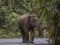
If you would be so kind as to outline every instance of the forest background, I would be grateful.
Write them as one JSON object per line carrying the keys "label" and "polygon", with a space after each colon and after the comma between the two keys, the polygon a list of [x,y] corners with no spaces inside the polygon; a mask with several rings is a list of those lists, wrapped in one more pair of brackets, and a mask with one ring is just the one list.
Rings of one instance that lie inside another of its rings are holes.
{"label": "forest background", "polygon": [[[43,30],[43,34],[42,32],[43,35],[41,36],[46,38],[48,37],[51,38],[49,37],[53,38],[53,40],[57,39],[58,41],[57,42],[60,41],[60,32],[59,34],[60,30],[60,4],[59,6],[60,2],[59,0],[0,0],[0,38],[17,38],[21,37],[20,31],[18,27],[18,24],[19,16],[24,14],[27,13],[36,13],[38,15],[42,30]],[[39,37],[37,36],[35,35],[35,37]],[[55,42],[57,41],[53,41]],[[44,28],[45,27],[47,28]],[[37,33],[36,32],[36,34],[37,34]]]}

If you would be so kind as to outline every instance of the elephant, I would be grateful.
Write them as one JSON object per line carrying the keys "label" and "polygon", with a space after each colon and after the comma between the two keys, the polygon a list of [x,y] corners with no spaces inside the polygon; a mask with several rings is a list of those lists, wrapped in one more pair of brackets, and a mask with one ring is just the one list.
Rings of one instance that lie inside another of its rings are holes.
{"label": "elephant", "polygon": [[[37,15],[33,13],[29,14],[30,13],[27,13],[22,15],[19,17],[18,25],[19,25],[20,32],[21,31],[23,43],[33,43],[34,41],[34,36],[35,32],[34,31],[35,29],[34,28],[36,27],[39,33],[39,35],[40,35],[42,31],[41,32],[39,20]],[[30,31],[30,36],[29,34]]]}

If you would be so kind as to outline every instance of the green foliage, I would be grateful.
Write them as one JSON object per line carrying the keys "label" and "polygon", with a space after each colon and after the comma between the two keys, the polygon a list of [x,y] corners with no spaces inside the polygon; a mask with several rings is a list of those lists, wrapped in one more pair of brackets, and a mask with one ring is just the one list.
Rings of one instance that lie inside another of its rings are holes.
{"label": "green foliage", "polygon": [[[60,5],[59,6],[60,3],[59,0],[0,0],[0,38],[11,38],[12,37],[12,38],[15,38],[15,37],[21,37],[20,31],[18,27],[18,20],[19,20],[19,17],[21,14],[24,14],[24,13],[36,13],[38,16],[39,17],[39,20],[42,26],[43,31],[44,30],[44,32],[42,33],[44,35],[44,37],[50,37],[53,38],[55,42],[56,41],[55,39],[57,39],[60,38],[60,9],[59,9],[60,7],[59,7]],[[57,22],[57,26],[56,27],[54,26],[54,23],[52,19],[53,19],[53,18],[55,15],[52,15],[52,12],[54,12],[52,11],[55,8],[56,5],[58,7],[57,9],[59,10],[59,14],[58,17],[56,16],[57,17],[57,20],[56,20],[56,18],[55,18],[55,21]],[[38,37],[37,34],[39,33],[35,32],[36,35],[35,35],[35,37]],[[43,29],[44,27],[48,27],[46,29]],[[55,28],[57,28],[57,31],[55,31]],[[54,37],[57,37],[57,38],[54,38]],[[57,40],[57,43],[59,40]],[[57,20],[59,21],[57,22]],[[57,2],[57,3],[56,3]],[[58,4],[58,5],[57,5]],[[58,45],[58,44],[57,45]]]}
{"label": "green foliage", "polygon": [[[4,17],[1,23],[1,29],[3,29],[6,32],[6,34],[11,35],[11,36],[8,36],[8,37],[14,36],[13,33],[16,33],[16,31],[19,32],[19,29],[18,29],[18,22],[17,22],[19,18],[19,15],[24,14],[24,13],[36,13],[38,15],[39,18],[41,23],[43,24],[43,26],[46,24],[47,25],[47,22],[50,22],[45,19],[49,17],[50,14],[47,6],[47,3],[49,5],[50,1],[48,1],[47,2],[43,0],[5,0],[3,1],[3,0],[0,0],[1,3],[0,3],[1,6],[0,6],[0,12],[2,12],[0,13],[1,18]],[[12,33],[10,33],[12,31]],[[7,36],[7,35],[4,35]],[[3,13],[1,14],[1,13]],[[4,15],[2,16],[2,15]],[[2,24],[2,23],[4,23]],[[18,2],[18,3],[17,3]],[[50,18],[49,18],[50,19]],[[3,21],[4,21],[4,22]],[[19,35],[19,34],[18,35]]]}

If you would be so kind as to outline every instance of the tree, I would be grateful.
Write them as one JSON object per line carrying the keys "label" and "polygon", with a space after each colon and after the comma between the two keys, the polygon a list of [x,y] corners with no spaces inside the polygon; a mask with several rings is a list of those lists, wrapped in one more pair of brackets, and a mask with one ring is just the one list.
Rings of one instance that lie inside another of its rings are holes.
{"label": "tree", "polygon": [[53,2],[54,6],[52,6],[53,8],[52,12],[53,16],[52,19],[53,19],[54,31],[53,33],[54,45],[59,45],[60,43],[59,44],[60,40],[60,32],[59,34],[60,30],[60,26],[59,24],[60,20],[59,22],[60,15],[59,12],[60,14],[60,8],[59,10],[60,4],[59,6],[60,2],[59,0],[54,0],[56,1],[52,0],[55,2]]}

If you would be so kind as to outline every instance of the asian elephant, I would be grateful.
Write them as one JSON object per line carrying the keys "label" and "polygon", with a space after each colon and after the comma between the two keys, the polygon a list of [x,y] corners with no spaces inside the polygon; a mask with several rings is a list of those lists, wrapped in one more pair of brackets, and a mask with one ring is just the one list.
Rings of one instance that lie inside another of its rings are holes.
{"label": "asian elephant", "polygon": [[[39,25],[39,20],[36,14],[32,13],[32,14],[27,13],[27,14],[22,15],[19,17],[19,21],[18,22],[20,31],[21,31],[23,43],[33,43],[34,41],[34,28],[36,27],[39,33],[39,36],[41,34],[40,23]],[[29,34],[30,31],[30,36]]]}

